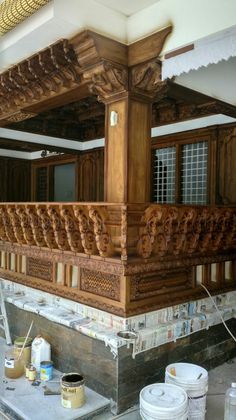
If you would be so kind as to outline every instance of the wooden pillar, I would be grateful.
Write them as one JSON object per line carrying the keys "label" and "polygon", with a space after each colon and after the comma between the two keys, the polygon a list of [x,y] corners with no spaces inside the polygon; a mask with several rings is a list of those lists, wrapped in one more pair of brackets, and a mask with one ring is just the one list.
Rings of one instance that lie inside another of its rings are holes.
{"label": "wooden pillar", "polygon": [[127,46],[87,31],[80,40],[74,40],[79,65],[83,75],[83,79],[87,81],[90,92],[97,96],[106,105],[105,134],[105,201],[112,203],[144,203],[150,201],[150,164],[151,147],[150,143],[151,131],[151,105],[163,88],[163,83],[161,79],[161,63],[158,58],[166,38],[171,31],[171,26],[145,39]]}
{"label": "wooden pillar", "polygon": [[136,203],[141,203],[150,201],[150,179],[151,129],[151,103],[147,99],[131,93],[128,93],[120,98],[106,103],[106,130],[105,153],[105,201],[119,203],[123,202]]}

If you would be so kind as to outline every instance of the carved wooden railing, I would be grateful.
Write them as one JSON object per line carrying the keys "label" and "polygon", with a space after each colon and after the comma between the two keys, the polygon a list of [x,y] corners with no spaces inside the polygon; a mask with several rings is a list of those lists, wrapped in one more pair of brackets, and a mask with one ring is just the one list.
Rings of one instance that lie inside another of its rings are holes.
{"label": "carved wooden railing", "polygon": [[130,257],[138,257],[143,259],[154,258],[177,257],[201,255],[210,255],[236,251],[236,208],[198,206],[154,205],[125,205],[102,203],[1,203],[0,208],[0,240],[21,245],[42,247],[54,250],[68,251],[76,254],[97,255],[105,258],[116,257],[126,261]]}
{"label": "carved wooden railing", "polygon": [[236,208],[198,206],[95,203],[0,203],[0,275],[7,279],[87,304],[123,316],[132,315],[206,296],[201,284],[205,285],[215,294],[235,289],[236,281]]}
{"label": "carved wooden railing", "polygon": [[90,204],[34,203],[5,203],[0,206],[0,240],[17,244],[22,245],[45,247],[53,250],[58,249],[62,251],[70,251],[74,253],[83,253],[89,255],[99,255],[103,258],[120,254],[120,233],[118,242],[115,233],[118,226],[120,232],[120,219],[119,215],[120,209],[117,205]]}
{"label": "carved wooden railing", "polygon": [[228,252],[236,249],[236,208],[196,206],[151,205],[146,210],[142,219],[144,226],[141,230],[137,247],[138,254],[144,258],[148,258],[154,255],[162,257],[167,256],[202,255]]}

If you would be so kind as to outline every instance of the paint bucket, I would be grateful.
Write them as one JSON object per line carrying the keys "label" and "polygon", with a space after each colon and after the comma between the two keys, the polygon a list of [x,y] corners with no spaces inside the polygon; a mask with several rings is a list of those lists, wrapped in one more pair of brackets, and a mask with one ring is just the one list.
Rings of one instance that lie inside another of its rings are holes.
{"label": "paint bucket", "polygon": [[78,408],[82,406],[85,402],[84,379],[79,373],[67,373],[62,376],[61,381],[61,402],[63,407],[66,408]]}
{"label": "paint bucket", "polygon": [[143,420],[187,420],[188,412],[188,399],[187,394],[182,388],[175,385],[163,383],[158,383],[147,386],[141,390],[140,395],[140,415]]}
{"label": "paint bucket", "polygon": [[42,361],[40,364],[40,379],[43,381],[50,381],[52,378],[53,366],[53,362],[51,361]]}
{"label": "paint bucket", "polygon": [[194,364],[186,363],[176,363],[170,365],[166,367],[165,378],[165,382],[170,384],[174,384],[181,387],[187,392],[188,398],[188,420],[204,420],[206,412],[206,394],[208,390],[208,373],[205,369],[200,366]]}

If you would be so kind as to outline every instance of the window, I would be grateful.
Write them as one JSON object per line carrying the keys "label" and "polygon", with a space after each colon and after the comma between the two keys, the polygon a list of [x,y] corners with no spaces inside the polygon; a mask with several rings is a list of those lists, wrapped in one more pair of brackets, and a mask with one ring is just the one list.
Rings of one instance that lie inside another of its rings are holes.
{"label": "window", "polygon": [[208,140],[202,140],[189,143],[185,142],[174,142],[170,145],[166,146],[162,144],[154,149],[153,158],[153,202],[162,203],[203,204],[207,204],[208,198]]}
{"label": "window", "polygon": [[175,183],[176,161],[176,147],[169,147],[167,148],[160,148],[155,151],[154,170],[154,201],[161,203],[175,203]]}
{"label": "window", "polygon": [[207,204],[207,178],[208,144],[207,142],[198,142],[200,143],[182,145],[181,174],[182,198],[182,203],[187,204]]}

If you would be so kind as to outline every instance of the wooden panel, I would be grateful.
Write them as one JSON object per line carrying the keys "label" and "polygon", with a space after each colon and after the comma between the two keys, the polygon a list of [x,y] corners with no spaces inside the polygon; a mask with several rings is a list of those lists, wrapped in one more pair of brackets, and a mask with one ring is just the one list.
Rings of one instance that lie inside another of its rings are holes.
{"label": "wooden panel", "polygon": [[[105,200],[111,202],[122,202],[126,201],[126,186],[125,182],[126,168],[127,161],[126,160],[126,153],[125,146],[127,143],[126,120],[127,112],[127,101],[120,101],[107,106],[106,113],[106,130],[105,163],[105,180],[106,184],[105,189]],[[109,120],[111,111],[115,111],[118,115],[118,121],[117,125],[111,127]]]}
{"label": "wooden panel", "polygon": [[103,148],[99,150],[94,150],[81,154],[78,164],[79,188],[78,196],[80,201],[92,201],[90,202],[99,201],[103,201],[104,173],[104,153]]}
{"label": "wooden panel", "polygon": [[52,262],[29,257],[26,261],[26,275],[33,277],[36,277],[44,280],[51,281],[52,281]]}
{"label": "wooden panel", "polygon": [[236,148],[236,127],[226,129],[222,128],[220,132],[219,138],[218,163],[219,168],[218,172],[219,198],[220,202],[224,204],[236,205],[236,174],[235,170]]}
{"label": "wooden panel", "polygon": [[0,158],[0,175],[1,179],[0,194],[0,201],[6,201],[13,202],[17,201],[21,202],[30,200],[30,162],[25,160],[19,159],[4,158]]}
{"label": "wooden panel", "polygon": [[[105,200],[111,202],[123,202],[140,203],[149,201],[150,193],[150,156],[151,112],[151,105],[147,102],[127,97],[121,101],[117,101],[112,104],[107,105],[106,114],[106,144],[105,151],[106,155],[105,166],[106,170],[105,175],[106,190],[105,195]],[[115,126],[110,126],[110,112],[116,111],[118,120]]]}
{"label": "wooden panel", "polygon": [[8,201],[7,196],[7,159],[5,158],[0,158],[0,180],[1,178],[0,187],[0,201]]}
{"label": "wooden panel", "polygon": [[128,158],[128,166],[127,170],[128,182],[128,201],[132,203],[138,202],[140,203],[149,201],[150,193],[150,172],[151,150],[151,105],[146,102],[142,102],[135,100],[130,100],[130,116],[129,135]]}

